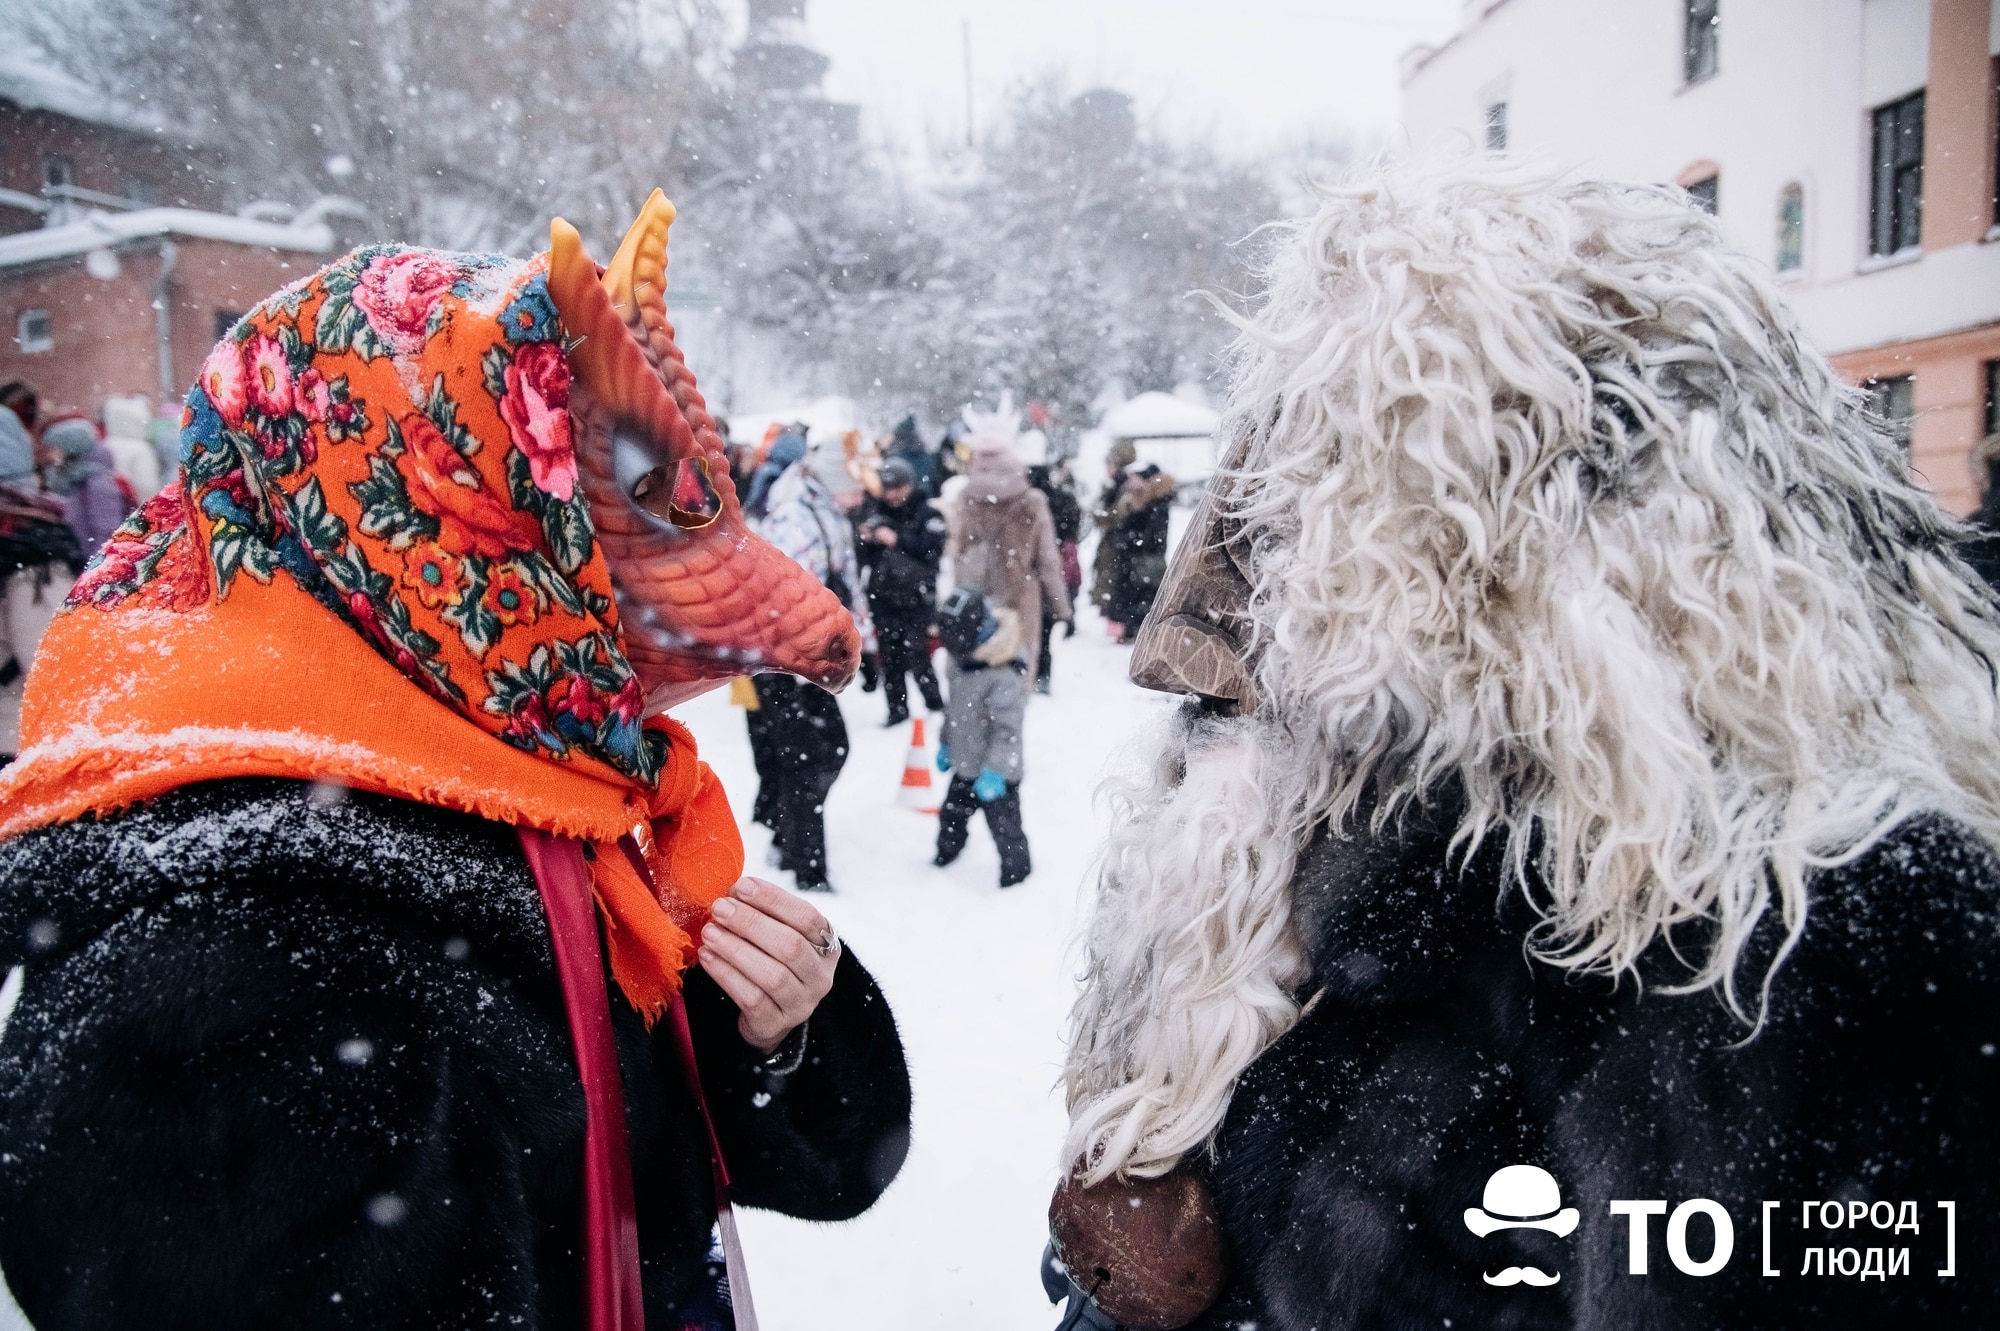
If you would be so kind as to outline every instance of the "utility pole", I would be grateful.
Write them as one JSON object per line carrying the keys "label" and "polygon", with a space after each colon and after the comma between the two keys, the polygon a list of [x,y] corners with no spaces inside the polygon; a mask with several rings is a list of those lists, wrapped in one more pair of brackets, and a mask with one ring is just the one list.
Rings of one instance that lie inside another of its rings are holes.
{"label": "utility pole", "polygon": [[968,149],[973,148],[975,138],[972,43],[969,18],[962,20],[962,34],[966,130],[966,145]]}

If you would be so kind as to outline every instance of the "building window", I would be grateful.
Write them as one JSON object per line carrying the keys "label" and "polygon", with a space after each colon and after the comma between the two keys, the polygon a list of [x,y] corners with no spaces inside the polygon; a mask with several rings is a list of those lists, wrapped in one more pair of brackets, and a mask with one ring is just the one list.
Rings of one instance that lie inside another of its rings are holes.
{"label": "building window", "polygon": [[1486,150],[1493,152],[1504,152],[1508,145],[1508,104],[1503,101],[1493,103],[1486,108],[1484,115],[1484,133]]}
{"label": "building window", "polygon": [[1719,28],[1719,0],[1685,0],[1684,19],[1684,82],[1689,85],[1701,82],[1714,75],[1718,68]]}
{"label": "building window", "polygon": [[50,154],[43,157],[43,185],[45,190],[73,187],[75,182],[74,164],[68,157]]}
{"label": "building window", "polygon": [[1870,379],[1864,385],[1870,410],[1883,424],[1892,437],[1907,451],[1910,445],[1911,429],[1914,416],[1914,375],[1905,375]]}
{"label": "building window", "polygon": [[1985,394],[1984,435],[2000,434],[2000,359],[1985,363]]}
{"label": "building window", "polygon": [[42,309],[32,309],[21,312],[17,324],[17,341],[21,351],[25,353],[40,353],[52,351],[54,344],[52,320],[49,311]]}
{"label": "building window", "polygon": [[1784,185],[1779,194],[1777,223],[1776,269],[1780,272],[1795,272],[1803,266],[1805,215],[1804,191],[1801,184],[1795,182]]}
{"label": "building window", "polygon": [[1685,188],[1692,201],[1704,211],[1712,216],[1717,213],[1719,198],[1719,172],[1688,183]]}
{"label": "building window", "polygon": [[1921,91],[1873,111],[1871,217],[1871,254],[1888,255],[1919,245],[1921,216],[1925,94]]}
{"label": "building window", "polygon": [[151,181],[139,176],[127,174],[121,180],[121,196],[137,205],[144,207],[154,206],[158,201],[157,191]]}
{"label": "building window", "polygon": [[215,310],[214,315],[214,338],[219,342],[229,337],[235,327],[244,317],[242,312],[230,310]]}

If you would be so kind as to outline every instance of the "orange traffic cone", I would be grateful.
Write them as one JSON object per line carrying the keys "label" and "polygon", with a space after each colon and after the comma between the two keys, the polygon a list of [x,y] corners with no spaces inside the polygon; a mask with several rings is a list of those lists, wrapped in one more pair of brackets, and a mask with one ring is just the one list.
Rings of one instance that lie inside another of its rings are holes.
{"label": "orange traffic cone", "polygon": [[897,799],[898,805],[926,814],[938,814],[942,802],[935,781],[934,752],[926,742],[924,716],[914,717],[912,735]]}

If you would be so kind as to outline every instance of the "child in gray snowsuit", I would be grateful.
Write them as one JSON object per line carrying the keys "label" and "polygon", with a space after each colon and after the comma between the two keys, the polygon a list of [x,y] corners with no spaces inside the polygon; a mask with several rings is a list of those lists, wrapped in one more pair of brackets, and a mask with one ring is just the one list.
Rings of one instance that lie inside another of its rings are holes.
{"label": "child in gray snowsuit", "polygon": [[1023,775],[1022,728],[1027,698],[1025,645],[1018,613],[1006,607],[990,607],[979,593],[963,588],[954,591],[939,610],[939,635],[949,655],[947,672],[948,702],[937,762],[940,770],[951,770],[952,777],[942,806],[935,864],[950,865],[965,847],[972,813],[982,808],[1001,860],[1000,885],[1005,888],[1025,880],[1032,870],[1020,808],[1019,785]]}

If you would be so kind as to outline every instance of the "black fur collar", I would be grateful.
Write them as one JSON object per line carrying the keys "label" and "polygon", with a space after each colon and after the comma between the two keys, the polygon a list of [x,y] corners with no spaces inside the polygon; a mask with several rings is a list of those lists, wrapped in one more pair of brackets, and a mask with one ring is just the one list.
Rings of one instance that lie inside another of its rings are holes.
{"label": "black fur collar", "polygon": [[1321,832],[1302,854],[1293,883],[1294,918],[1313,965],[1312,989],[1354,1005],[1383,1007],[1427,996],[1470,951],[1488,949],[1505,933],[1522,940],[1534,918],[1518,893],[1498,890],[1505,879],[1504,845],[1493,838],[1470,855],[1449,845],[1464,808],[1456,798],[1441,798],[1407,810],[1378,834]]}
{"label": "black fur collar", "polygon": [[[548,941],[537,891],[510,827],[385,796],[284,779],[238,779],[195,784],[102,819],[89,817],[28,832],[0,846],[0,968],[64,953],[86,944],[117,919],[177,891],[279,882],[340,881],[379,897],[382,910],[450,925],[491,946],[544,956]],[[439,854],[440,836],[452,853]]]}

